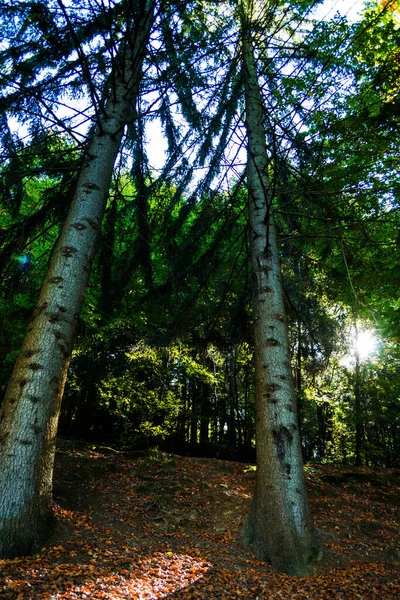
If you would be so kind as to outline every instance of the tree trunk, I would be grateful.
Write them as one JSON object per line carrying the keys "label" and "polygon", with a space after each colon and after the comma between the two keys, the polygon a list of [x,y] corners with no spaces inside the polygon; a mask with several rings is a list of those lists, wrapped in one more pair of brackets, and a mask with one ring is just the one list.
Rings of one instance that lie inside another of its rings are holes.
{"label": "tree trunk", "polygon": [[232,397],[234,400],[234,412],[236,416],[235,420],[236,430],[236,436],[237,444],[240,448],[243,444],[243,429],[242,418],[240,410],[239,402],[238,379],[238,368],[235,348],[233,349],[232,364],[232,371],[231,375],[232,387]]}
{"label": "tree trunk", "polygon": [[361,394],[361,374],[360,353],[358,347],[358,327],[356,321],[355,326],[355,363],[354,386],[355,412],[355,427],[356,431],[355,442],[355,466],[362,466],[362,451],[363,433],[362,429]]}
{"label": "tree trunk", "polygon": [[213,372],[215,380],[213,389],[212,404],[212,424],[211,439],[214,445],[218,443],[218,417],[219,405],[218,388],[217,369],[217,365],[213,360]]}
{"label": "tree trunk", "polygon": [[[199,379],[197,383],[198,390],[199,408],[200,413],[199,415],[200,419],[199,438],[201,444],[208,444],[210,437],[209,433],[210,427],[210,420],[212,412],[211,401],[211,391],[210,386],[206,381]],[[203,346],[199,348],[198,359],[201,366],[208,370],[209,362],[207,355],[207,346]]]}
{"label": "tree trunk", "polygon": [[190,426],[190,443],[192,446],[196,446],[198,442],[198,402],[197,385],[196,381],[191,381],[190,388],[191,407]]}
{"label": "tree trunk", "polygon": [[325,458],[329,439],[331,437],[330,424],[331,415],[330,412],[330,406],[328,402],[324,401],[322,402],[318,402],[316,406],[317,420],[318,429],[317,430],[317,438],[318,452],[319,458]]}
{"label": "tree trunk", "polygon": [[228,356],[225,363],[226,371],[226,386],[227,396],[229,403],[229,412],[227,424],[227,439],[230,449],[236,449],[236,414],[235,416],[236,399],[235,395],[236,391],[235,385],[233,380],[234,376],[234,361],[233,350]]}
{"label": "tree trunk", "polygon": [[182,448],[185,442],[186,420],[187,405],[186,396],[186,378],[184,378],[182,382],[178,382],[179,387],[180,405],[181,405],[179,411],[177,418],[175,434],[174,436],[176,445],[176,451],[181,448]]}
{"label": "tree trunk", "polygon": [[244,368],[245,369],[244,380],[244,443],[246,446],[250,446],[252,442],[252,428],[250,424],[251,420],[249,413],[249,398],[250,394],[249,375],[250,366],[247,363]]}
{"label": "tree trunk", "polygon": [[253,275],[253,302],[256,368],[256,431],[257,465],[256,487],[249,516],[243,531],[244,541],[251,546],[259,560],[269,560],[273,567],[294,575],[303,575],[310,572],[322,553],[320,544],[310,516],[304,476],[300,441],[296,410],[296,401],[290,362],[287,323],[285,314],[275,225],[273,219],[268,169],[269,165],[263,123],[263,109],[250,30],[244,18],[242,24],[242,44],[245,78],[246,124],[248,139],[248,151],[247,174],[249,197],[249,215],[251,234],[251,255]]}
{"label": "tree trunk", "polygon": [[302,412],[303,408],[302,403],[302,333],[301,322],[297,322],[297,340],[296,363],[296,382],[297,404],[298,420],[300,440],[302,437]]}
{"label": "tree trunk", "polygon": [[105,209],[114,163],[119,149],[124,127],[131,116],[132,97],[137,84],[153,18],[153,7],[144,9],[141,3],[142,9],[135,19],[135,29],[132,33],[132,44],[125,48],[124,73],[116,77],[116,83],[107,102],[97,131],[93,137],[87,151],[71,207],[53,255],[52,260],[9,384],[0,415],[0,557],[10,557],[29,553],[36,549],[47,534],[52,518],[52,480],[56,433],[61,401],[72,348],[75,329],[94,256],[96,241]]}
{"label": "tree trunk", "polygon": [[116,235],[117,205],[117,199],[114,197],[104,219],[104,228],[101,243],[100,257],[99,260],[101,267],[101,294],[99,303],[99,307],[102,314],[102,321],[111,316],[113,308],[113,283],[112,276],[114,256],[114,247]]}
{"label": "tree trunk", "polygon": [[200,428],[200,443],[208,443],[210,440],[209,430],[210,430],[211,403],[210,398],[210,391],[208,385],[203,383],[200,387],[201,399],[201,405]]}

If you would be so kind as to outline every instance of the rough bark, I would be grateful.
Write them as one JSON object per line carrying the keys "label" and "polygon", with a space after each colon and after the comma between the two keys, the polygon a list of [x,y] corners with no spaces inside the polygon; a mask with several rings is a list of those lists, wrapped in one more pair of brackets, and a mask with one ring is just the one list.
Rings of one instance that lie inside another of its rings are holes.
{"label": "rough bark", "polygon": [[243,531],[244,541],[252,547],[258,559],[270,561],[275,568],[297,576],[309,573],[321,555],[321,547],[310,516],[303,469],[301,448],[296,409],[296,400],[290,363],[288,333],[283,297],[276,231],[273,215],[268,170],[269,162],[263,120],[263,110],[250,31],[244,20],[242,26],[242,45],[245,74],[246,124],[248,140],[247,176],[249,197],[249,217],[251,232],[251,255],[253,275],[253,299],[256,370],[256,431],[257,465],[256,486],[250,513]]}
{"label": "rough bark", "polygon": [[8,387],[0,415],[0,557],[10,557],[29,553],[36,549],[47,534],[52,517],[52,480],[56,433],[62,395],[71,353],[76,325],[94,256],[97,237],[105,209],[114,163],[119,149],[125,123],[131,118],[132,93],[136,88],[136,79],[139,74],[153,19],[150,3],[137,17],[130,44],[126,44],[124,70],[117,78],[97,130],[89,144],[72,203],[57,245]]}

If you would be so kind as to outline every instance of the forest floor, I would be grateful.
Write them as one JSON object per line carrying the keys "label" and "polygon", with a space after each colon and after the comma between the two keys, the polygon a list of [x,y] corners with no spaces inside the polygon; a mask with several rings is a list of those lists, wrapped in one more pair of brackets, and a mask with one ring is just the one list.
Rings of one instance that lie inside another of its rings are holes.
{"label": "forest floor", "polygon": [[54,486],[57,520],[55,531],[48,543],[36,556],[0,561],[0,597],[6,600],[135,599],[219,599],[264,600],[287,599],[388,600],[400,598],[400,553],[399,549],[400,471],[328,466],[306,467],[312,512],[326,548],[326,559],[314,575],[302,578],[290,577],[272,570],[268,564],[257,561],[241,542],[238,532],[249,509],[254,481],[254,472],[248,465],[213,459],[188,458],[154,452],[138,459],[106,448],[61,441],[57,454]]}

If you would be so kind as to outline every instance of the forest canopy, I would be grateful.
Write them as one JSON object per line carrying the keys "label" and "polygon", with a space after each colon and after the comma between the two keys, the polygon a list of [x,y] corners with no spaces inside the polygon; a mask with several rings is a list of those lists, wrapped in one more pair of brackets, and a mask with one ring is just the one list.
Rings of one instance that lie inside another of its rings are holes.
{"label": "forest canopy", "polygon": [[[201,451],[235,455],[241,446],[251,447],[254,441],[253,372],[246,197],[243,186],[244,146],[237,51],[229,4],[219,7],[211,3],[172,26],[163,21],[153,33],[137,103],[139,118],[128,126],[113,177],[97,255],[79,324],[61,417],[61,433],[138,446],[157,443],[206,444]],[[355,387],[362,397],[362,452],[367,463],[392,464],[398,460],[398,352],[398,184],[398,8],[388,2],[367,7],[360,22],[352,24],[337,15],[331,20],[312,22],[312,5],[276,6],[272,33],[260,22],[259,72],[262,79],[280,246],[305,459],[350,460],[355,454]],[[23,2],[6,4],[3,10],[2,87],[1,259],[2,269],[1,383],[3,394],[71,195],[90,123],[94,123],[122,33],[123,3],[67,5]],[[161,126],[168,143],[167,162],[161,171],[150,167],[159,142],[146,139],[148,125],[153,134]],[[373,331],[376,341],[373,355],[357,356],[364,349],[355,341],[362,331]]]}

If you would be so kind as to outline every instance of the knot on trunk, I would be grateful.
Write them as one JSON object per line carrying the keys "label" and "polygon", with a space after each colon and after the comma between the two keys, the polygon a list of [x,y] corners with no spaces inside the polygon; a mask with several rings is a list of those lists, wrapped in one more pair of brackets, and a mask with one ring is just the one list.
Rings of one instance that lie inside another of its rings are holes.
{"label": "knot on trunk", "polygon": [[81,223],[74,223],[70,225],[79,231],[87,229],[87,226]]}
{"label": "knot on trunk", "polygon": [[62,255],[65,256],[71,256],[79,251],[75,248],[71,246],[64,246],[61,250]]}
{"label": "knot on trunk", "polygon": [[278,428],[272,429],[272,433],[277,451],[277,455],[280,461],[283,462],[286,454],[287,447],[291,445],[294,438],[292,433],[287,427],[282,425]]}
{"label": "knot on trunk", "polygon": [[264,343],[265,346],[268,347],[275,347],[280,345],[279,341],[277,339],[273,338],[267,338]]}
{"label": "knot on trunk", "polygon": [[96,184],[92,182],[91,182],[84,185],[85,190],[87,193],[92,191],[95,190],[100,190],[101,188]]}
{"label": "knot on trunk", "polygon": [[41,369],[43,369],[43,365],[42,365],[38,363],[32,362],[28,364],[28,368],[33,371],[37,371]]}

